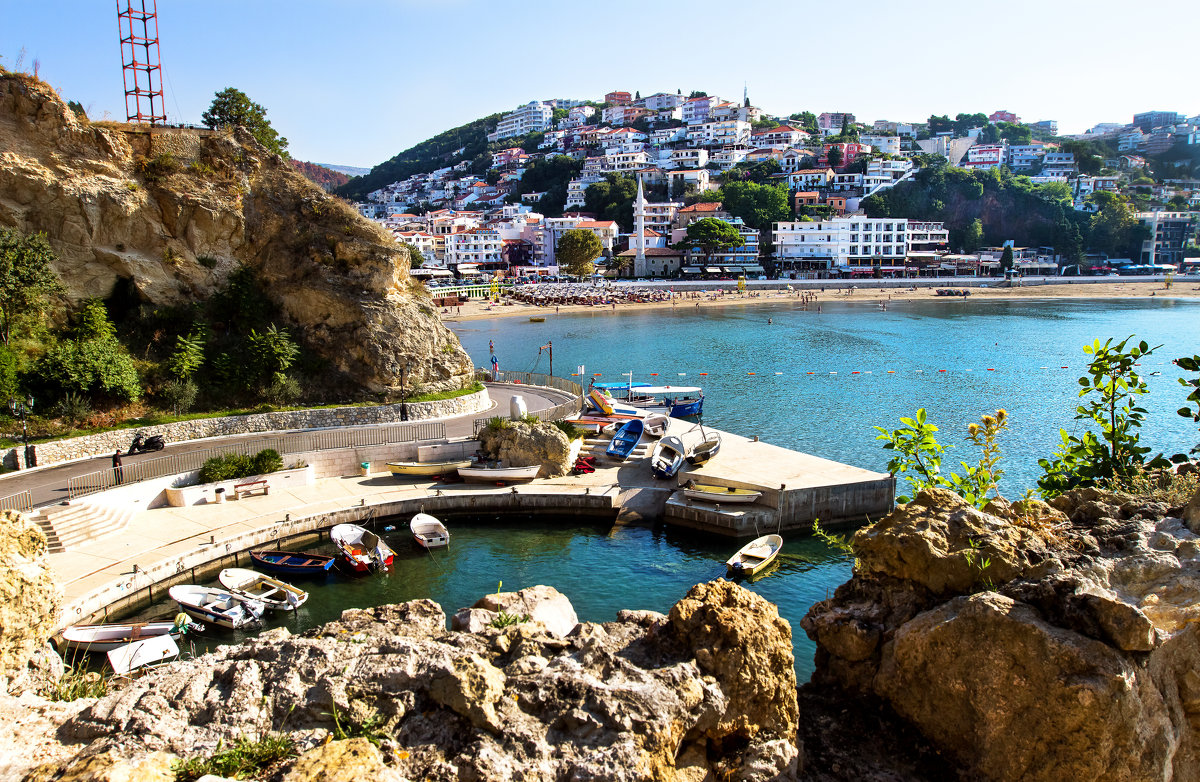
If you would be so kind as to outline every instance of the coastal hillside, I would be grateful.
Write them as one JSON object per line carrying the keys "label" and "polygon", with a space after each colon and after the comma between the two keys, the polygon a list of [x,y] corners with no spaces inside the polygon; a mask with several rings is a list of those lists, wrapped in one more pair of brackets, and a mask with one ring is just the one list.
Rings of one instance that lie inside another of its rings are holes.
{"label": "coastal hillside", "polygon": [[294,168],[311,181],[327,190],[331,190],[348,182],[351,177],[347,174],[336,171],[319,164],[294,159],[290,161]]}
{"label": "coastal hillside", "polygon": [[400,386],[402,376],[430,391],[460,387],[472,370],[469,358],[409,277],[409,254],[388,235],[343,202],[320,189],[246,133],[89,122],[79,117],[48,85],[26,75],[0,74],[0,224],[28,234],[44,232],[57,257],[53,267],[71,303],[110,296],[115,289],[130,290],[141,305],[168,307],[207,301],[244,267],[252,271],[288,326],[334,371],[369,391],[385,393]]}

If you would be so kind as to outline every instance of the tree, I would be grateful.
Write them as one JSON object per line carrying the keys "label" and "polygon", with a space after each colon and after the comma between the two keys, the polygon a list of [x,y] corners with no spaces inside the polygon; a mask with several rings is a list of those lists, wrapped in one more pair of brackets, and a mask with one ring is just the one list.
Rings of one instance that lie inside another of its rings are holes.
{"label": "tree", "polygon": [[1013,269],[1014,263],[1013,251],[1011,245],[1005,245],[1000,262],[1000,269],[1003,275]]}
{"label": "tree", "polygon": [[962,232],[961,247],[963,252],[968,253],[974,252],[981,246],[983,239],[983,228],[981,220],[977,218],[970,223]]}
{"label": "tree", "polygon": [[844,155],[841,147],[835,145],[830,148],[827,157],[829,166],[835,169],[841,166],[844,158]]}
{"label": "tree", "polygon": [[772,223],[789,220],[792,214],[789,202],[789,192],[785,186],[763,185],[748,181],[733,181],[722,186],[719,199],[725,210],[735,217],[740,217],[747,226],[758,230],[769,229]]}
{"label": "tree", "polygon": [[64,289],[50,266],[58,259],[42,233],[26,236],[15,230],[0,228],[0,344],[9,345],[15,329],[25,323],[37,320],[48,310],[52,296],[62,293]]}
{"label": "tree", "polygon": [[402,245],[408,250],[410,258],[410,269],[416,269],[421,268],[425,261],[423,254],[417,246],[403,241]]}
{"label": "tree", "polygon": [[68,339],[59,342],[44,354],[35,367],[34,375],[52,397],[60,397],[75,394],[133,401],[140,397],[142,390],[134,360],[116,337],[116,329],[108,319],[104,304],[97,300],[90,300],[75,318],[75,324]]}
{"label": "tree", "polygon": [[681,249],[688,249],[694,247],[698,247],[704,255],[706,264],[713,254],[740,247],[744,242],[741,235],[735,227],[726,221],[714,218],[703,218],[688,225],[686,231],[686,239]]}
{"label": "tree", "polygon": [[591,231],[580,229],[573,229],[565,232],[559,242],[556,250],[556,254],[560,267],[564,268],[567,274],[582,277],[586,277],[592,274],[595,268],[593,261],[602,254],[603,246],[599,238]]}
{"label": "tree", "polygon": [[1112,257],[1118,257],[1129,253],[1133,229],[1137,226],[1137,217],[1127,197],[1104,191],[1099,191],[1088,197],[1099,207],[1097,212],[1092,216],[1088,243],[1094,249],[1105,253]]}
{"label": "tree", "polygon": [[204,335],[198,331],[194,331],[189,335],[178,335],[176,342],[176,347],[167,361],[167,367],[172,376],[181,381],[188,381],[200,369],[204,362]]}
{"label": "tree", "polygon": [[704,91],[695,90],[690,93],[689,99],[693,99],[701,97],[708,97],[708,93]]}
{"label": "tree", "polygon": [[285,158],[289,157],[287,150],[288,142],[286,138],[281,137],[266,118],[267,110],[259,104],[254,102],[244,93],[234,88],[230,87],[217,93],[208,110],[202,114],[202,120],[209,128],[220,128],[232,126],[240,126],[246,129],[268,150]]}
{"label": "tree", "polygon": [[287,383],[286,372],[300,355],[300,350],[286,330],[279,329],[275,324],[271,324],[267,329],[260,333],[256,330],[252,329],[246,339],[246,349],[251,380],[260,382],[264,388],[274,385],[278,385]]}

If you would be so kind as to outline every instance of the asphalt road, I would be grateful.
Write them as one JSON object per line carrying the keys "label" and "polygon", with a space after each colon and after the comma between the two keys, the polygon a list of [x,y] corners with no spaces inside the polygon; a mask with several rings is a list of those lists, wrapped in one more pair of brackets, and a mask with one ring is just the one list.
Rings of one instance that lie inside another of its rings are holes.
{"label": "asphalt road", "polygon": [[[67,489],[68,479],[111,468],[111,454],[42,468],[10,473],[0,477],[0,498],[29,490],[35,507],[68,499]],[[445,419],[447,437],[472,436],[474,419],[491,415],[508,415],[511,398],[515,395],[523,396],[528,412],[551,408],[567,400],[567,395],[524,387],[518,391],[509,387],[488,385],[489,395],[494,403],[491,410]],[[276,431],[171,443],[162,451],[123,456],[122,461],[126,466],[140,461],[212,448],[231,443],[244,444],[264,441],[285,432]],[[369,425],[347,429],[372,429],[379,425]],[[134,430],[130,430],[129,438],[132,442]]]}

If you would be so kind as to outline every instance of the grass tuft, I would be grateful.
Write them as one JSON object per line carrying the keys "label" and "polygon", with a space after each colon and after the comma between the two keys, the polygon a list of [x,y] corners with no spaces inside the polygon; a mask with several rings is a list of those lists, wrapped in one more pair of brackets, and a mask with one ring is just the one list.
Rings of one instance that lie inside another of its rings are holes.
{"label": "grass tuft", "polygon": [[271,733],[254,740],[243,737],[239,738],[225,750],[218,745],[216,753],[207,757],[198,755],[182,761],[175,766],[176,782],[191,782],[209,774],[234,779],[259,778],[264,777],[282,763],[298,754],[295,741],[288,735]]}

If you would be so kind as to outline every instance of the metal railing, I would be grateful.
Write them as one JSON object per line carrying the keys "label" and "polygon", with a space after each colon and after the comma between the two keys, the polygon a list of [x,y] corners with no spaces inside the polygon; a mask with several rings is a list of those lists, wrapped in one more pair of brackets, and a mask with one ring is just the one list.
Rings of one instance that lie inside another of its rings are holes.
{"label": "metal railing", "polygon": [[14,510],[26,513],[31,513],[33,508],[32,498],[30,492],[26,490],[18,493],[0,498],[0,510]]}
{"label": "metal railing", "polygon": [[542,373],[517,372],[513,371],[501,371],[495,382],[501,382],[535,386],[541,386],[556,389],[577,396],[582,396],[584,390],[582,386],[574,381]]}
{"label": "metal railing", "polygon": [[[582,402],[581,398],[576,398],[551,408],[535,411],[528,413],[543,421],[556,421],[578,413],[582,407]],[[473,426],[473,431],[476,435],[487,426],[492,418],[504,416],[492,416],[474,419]]]}
{"label": "metal railing", "polygon": [[353,430],[336,429],[288,434],[257,440],[252,443],[234,444],[156,458],[107,469],[68,479],[68,498],[72,499],[112,488],[121,484],[138,482],[197,470],[210,458],[233,453],[251,455],[265,449],[273,449],[283,455],[344,448],[361,447],[445,439],[445,422],[424,422]]}

